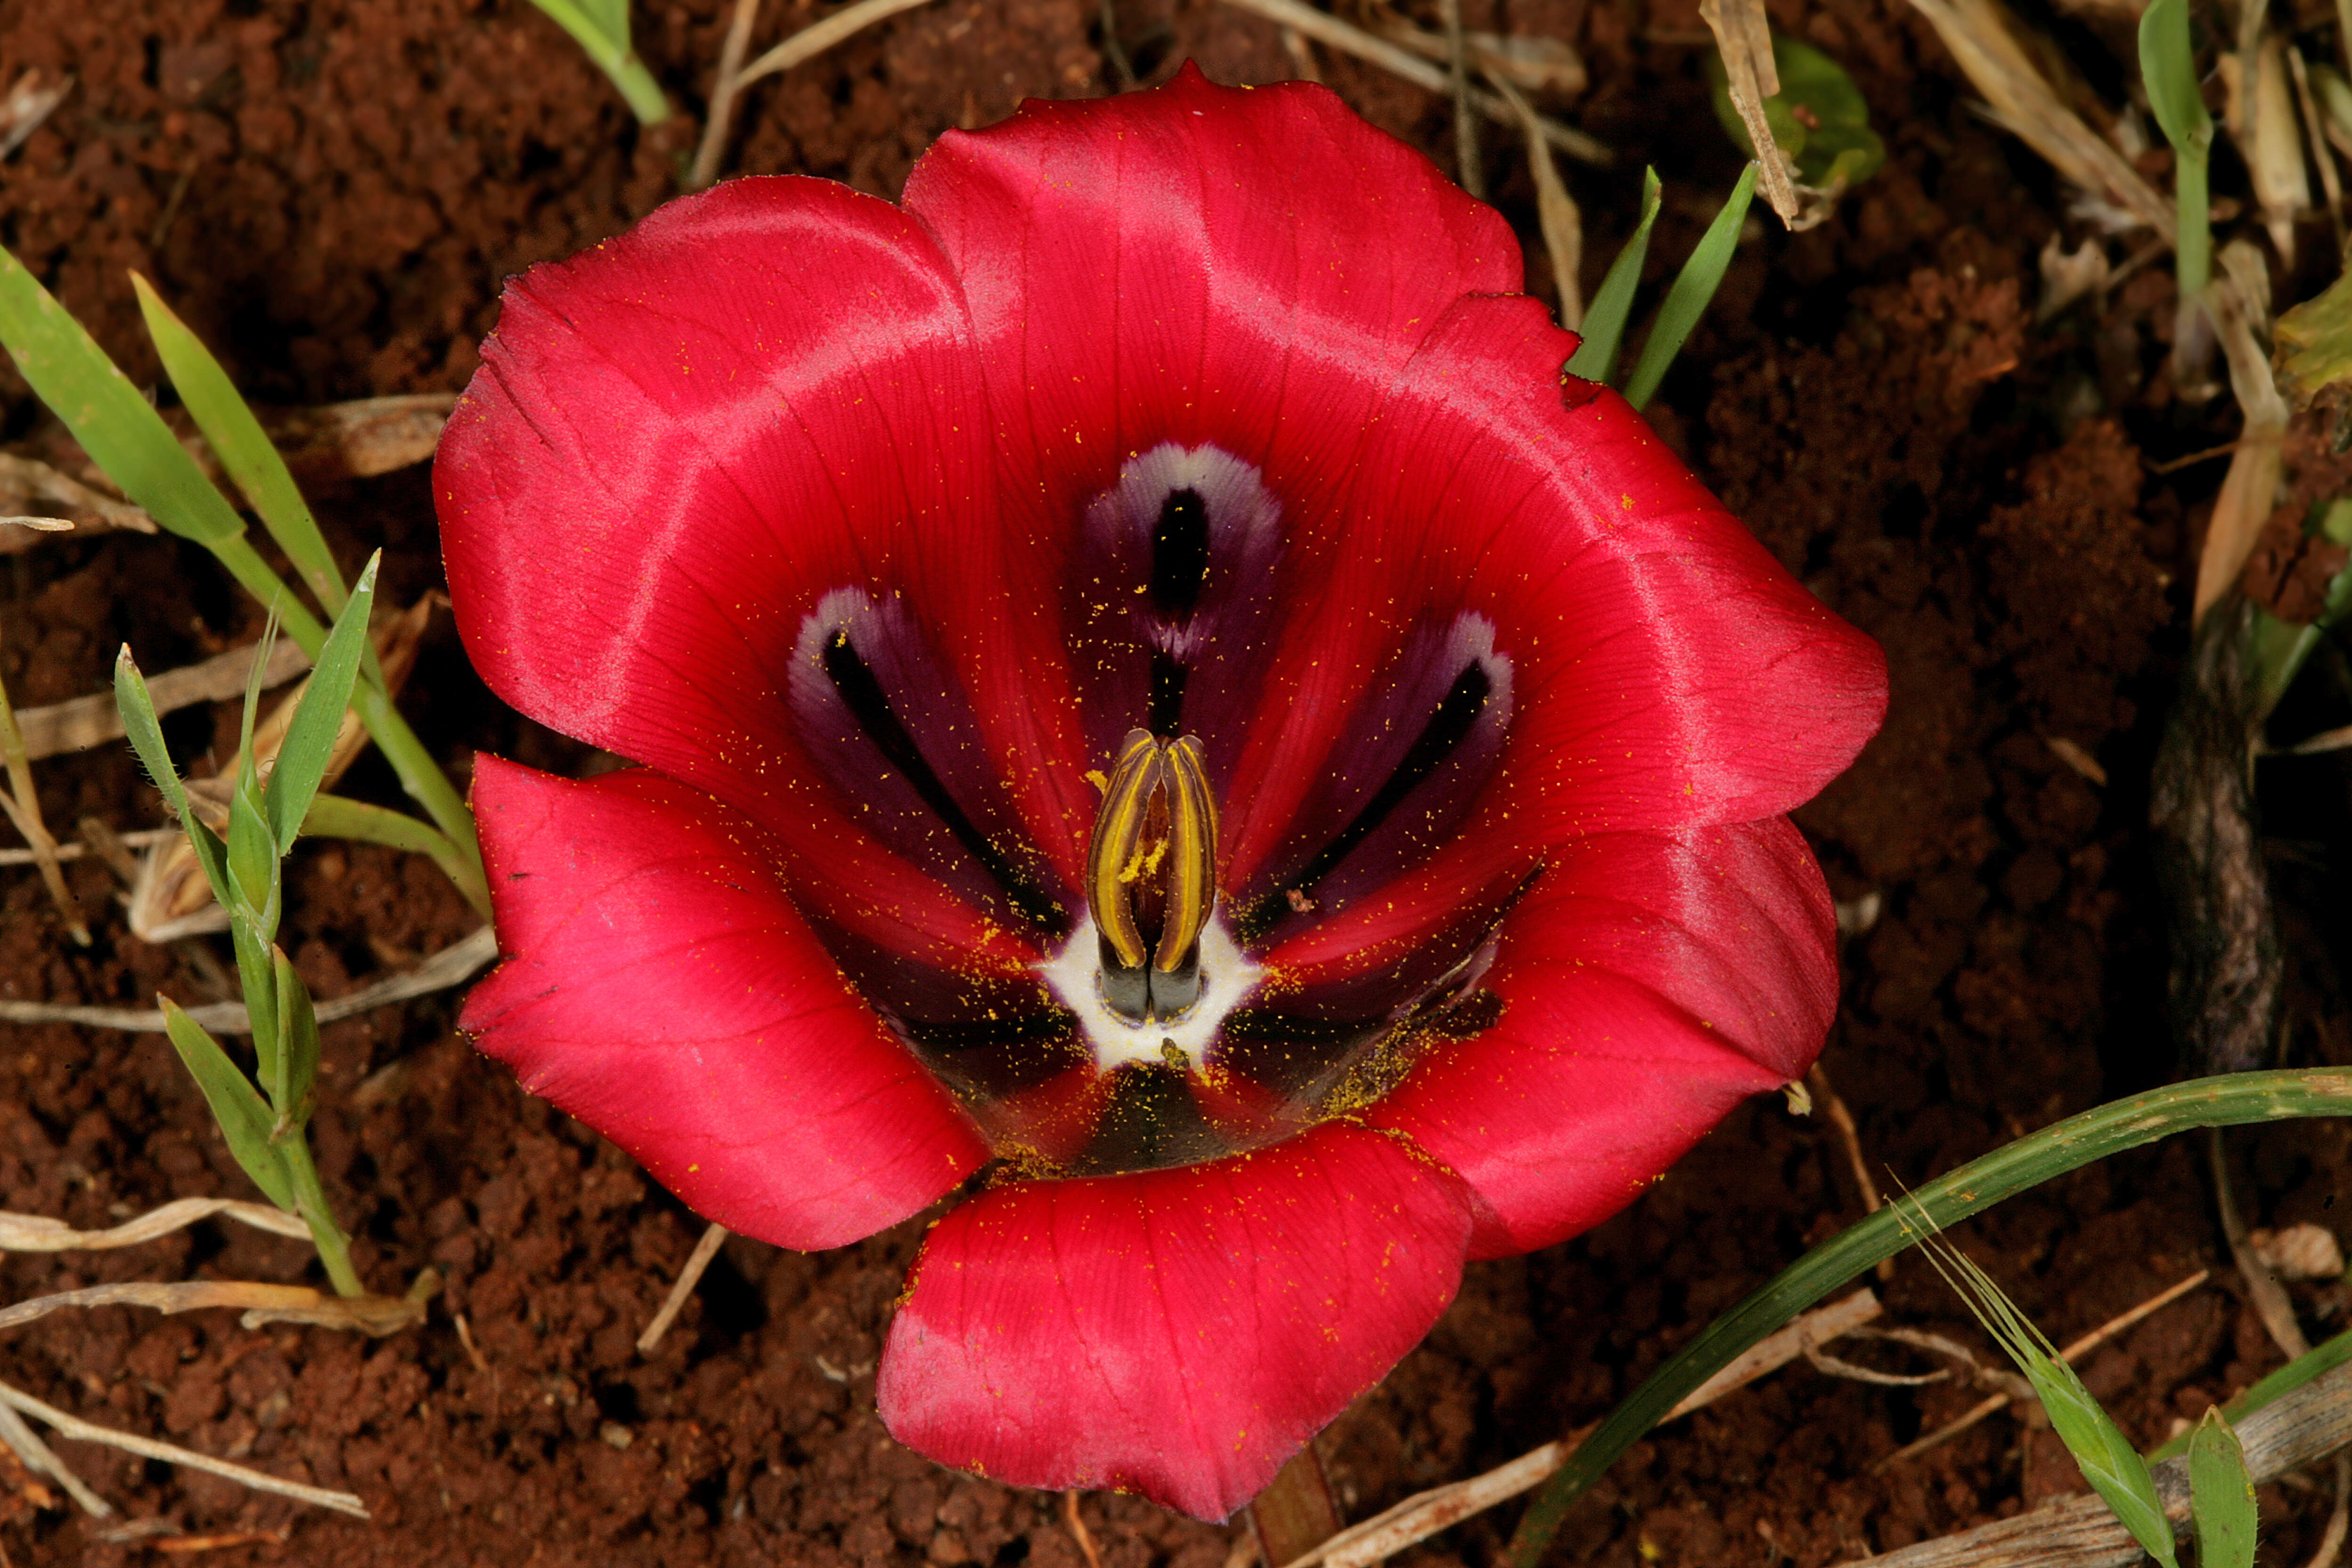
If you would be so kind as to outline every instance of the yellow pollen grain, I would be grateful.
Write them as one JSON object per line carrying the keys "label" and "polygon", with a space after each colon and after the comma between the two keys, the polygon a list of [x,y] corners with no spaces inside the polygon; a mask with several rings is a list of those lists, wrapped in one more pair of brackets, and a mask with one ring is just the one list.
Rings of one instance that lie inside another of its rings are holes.
{"label": "yellow pollen grain", "polygon": [[1156,872],[1168,849],[1168,839],[1161,838],[1147,847],[1139,846],[1118,875],[1118,879],[1122,884],[1134,882],[1141,875]]}

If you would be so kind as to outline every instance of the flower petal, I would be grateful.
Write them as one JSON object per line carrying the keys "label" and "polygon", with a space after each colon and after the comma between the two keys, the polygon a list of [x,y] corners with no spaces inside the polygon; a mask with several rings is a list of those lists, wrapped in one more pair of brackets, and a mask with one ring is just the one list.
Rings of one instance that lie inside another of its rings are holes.
{"label": "flower petal", "polygon": [[[943,782],[997,775],[949,752],[1070,756],[1069,767],[1028,769],[1013,790],[1031,837],[1075,887],[1086,823],[1054,793],[1084,795],[1074,732],[1056,740],[1051,704],[993,708],[1009,732],[964,733],[953,715],[983,674],[1012,661],[995,475],[979,371],[958,284],[921,227],[888,204],[817,179],[741,179],[666,205],[622,237],[509,282],[482,364],[440,443],[434,479],[457,622],[475,664],[499,695],[539,721],[703,788],[821,858],[827,842],[862,835],[822,760],[803,755],[793,688],[837,672],[811,670],[805,639],[845,626],[877,680],[923,668],[922,632],[935,636],[946,679],[906,721]],[[992,803],[966,795],[960,801],[981,837],[999,834]]]}
{"label": "flower petal", "polygon": [[1130,1489],[1200,1518],[1223,1519],[1256,1494],[1286,1460],[1422,1338],[1454,1295],[1470,1221],[1465,1194],[1450,1174],[1380,1133],[1334,1122],[1286,1143],[1205,1165],[1100,1179],[1020,1183],[997,1188],[954,1210],[932,1231],[885,1345],[877,1393],[882,1417],[895,1436],[940,1461],[1024,1487]]}
{"label": "flower petal", "polygon": [[515,955],[472,991],[460,1021],[486,1052],[514,1068],[523,1085],[610,1136],[696,1210],[739,1232],[799,1249],[834,1247],[870,1235],[931,1203],[987,1158],[969,1119],[844,982],[777,882],[765,835],[710,797],[653,773],[629,769],[578,783],[479,755],[473,789],[502,948]]}
{"label": "flower petal", "polygon": [[[1517,240],[1495,211],[1463,195],[1423,155],[1367,125],[1327,89],[1294,82],[1242,90],[1213,86],[1189,66],[1163,88],[1082,103],[1029,102],[1009,121],[977,133],[947,132],[909,174],[903,203],[936,237],[962,284],[983,365],[1005,476],[1009,529],[1028,544],[1011,560],[1013,603],[1031,607],[1024,659],[975,701],[1037,705],[1023,688],[1066,690],[1064,647],[1084,649],[1108,631],[1099,613],[1136,583],[1096,581],[1076,532],[1114,510],[1126,467],[1168,448],[1234,465],[1287,508],[1340,487],[1388,389],[1432,323],[1465,292],[1518,289],[1525,274]],[[1258,661],[1245,646],[1255,626],[1279,627],[1287,604],[1312,604],[1333,563],[1295,553],[1277,562],[1218,634],[1227,672],[1254,682]],[[1201,724],[1216,774],[1225,773],[1237,726],[1213,716]],[[1216,707],[1215,673],[1196,670],[1187,710]],[[1123,712],[1095,726],[1112,738],[1142,718]]]}
{"label": "flower petal", "polygon": [[1517,803],[1507,831],[1541,845],[1584,834],[1753,819],[1793,809],[1845,766],[1876,728],[1885,707],[1885,658],[1875,645],[1819,604],[1708,494],[1616,393],[1575,381],[1563,395],[1558,366],[1574,343],[1531,299],[1467,298],[1435,322],[1384,404],[1353,481],[1292,548],[1347,561],[1313,615],[1290,629],[1227,805],[1236,878],[1270,853],[1344,734],[1345,716],[1331,692],[1365,686],[1412,625],[1466,612],[1493,623],[1495,653],[1512,661],[1515,712],[1502,771],[1535,791]]}
{"label": "flower petal", "polygon": [[1581,840],[1554,853],[1544,877],[1506,922],[1486,984],[1503,1003],[1499,1021],[1471,1040],[1434,1045],[1399,1089],[1367,1114],[1372,1124],[1400,1130],[1461,1174],[1481,1201],[1473,1257],[1505,1256],[1549,1245],[1593,1226],[1626,1205],[1743,1098],[1801,1077],[1817,1054],[1835,1006],[1834,920],[1826,888],[1802,837],[1782,817],[1666,834],[1618,834]]}

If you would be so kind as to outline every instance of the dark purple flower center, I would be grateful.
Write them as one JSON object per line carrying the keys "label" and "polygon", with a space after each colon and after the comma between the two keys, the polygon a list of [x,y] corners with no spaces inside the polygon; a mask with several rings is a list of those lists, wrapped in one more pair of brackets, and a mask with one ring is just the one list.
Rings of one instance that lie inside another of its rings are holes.
{"label": "dark purple flower center", "polygon": [[1104,796],[1084,888],[1066,888],[1028,838],[958,682],[903,602],[844,586],[824,595],[800,629],[789,695],[800,741],[860,827],[1034,951],[1023,965],[851,931],[813,911],[816,931],[856,988],[972,1113],[999,1153],[1042,1170],[1080,1175],[1193,1163],[1269,1143],[1370,1102],[1399,1079],[1427,1036],[1477,1026],[1475,994],[1500,919],[1534,874],[1534,859],[1465,887],[1411,937],[1286,966],[1279,951],[1420,868],[1447,845],[1496,773],[1513,714],[1512,663],[1486,618],[1466,611],[1423,613],[1381,667],[1366,669],[1355,710],[1275,851],[1237,888],[1216,887],[1218,809],[1267,691],[1284,614],[1311,610],[1285,601],[1283,510],[1255,468],[1216,447],[1162,445],[1127,462],[1117,483],[1086,508],[1062,607],[1082,721]]}

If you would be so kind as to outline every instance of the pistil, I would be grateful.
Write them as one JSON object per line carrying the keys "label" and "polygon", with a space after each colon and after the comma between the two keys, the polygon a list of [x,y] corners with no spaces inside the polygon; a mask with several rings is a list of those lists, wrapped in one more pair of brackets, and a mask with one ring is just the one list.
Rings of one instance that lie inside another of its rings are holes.
{"label": "pistil", "polygon": [[1110,1011],[1131,1022],[1174,1018],[1192,1007],[1202,996],[1201,936],[1215,904],[1216,815],[1197,737],[1163,741],[1142,729],[1127,734],[1108,782],[1088,851],[1087,892],[1098,936],[1100,995]]}

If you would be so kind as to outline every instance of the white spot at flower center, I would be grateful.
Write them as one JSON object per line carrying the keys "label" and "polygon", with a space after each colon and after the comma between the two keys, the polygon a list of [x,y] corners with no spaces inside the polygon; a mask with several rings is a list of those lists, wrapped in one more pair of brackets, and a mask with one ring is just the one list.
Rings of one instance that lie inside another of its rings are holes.
{"label": "white spot at flower center", "polygon": [[1265,973],[1233,940],[1221,919],[1213,914],[1200,934],[1201,996],[1176,1017],[1132,1022],[1107,1005],[1100,990],[1100,937],[1091,914],[1081,921],[1059,953],[1035,967],[1062,1004],[1075,1013],[1101,1072],[1131,1064],[1163,1064],[1170,1060],[1167,1047],[1171,1043],[1195,1072],[1203,1065],[1226,1016],[1250,996]]}

